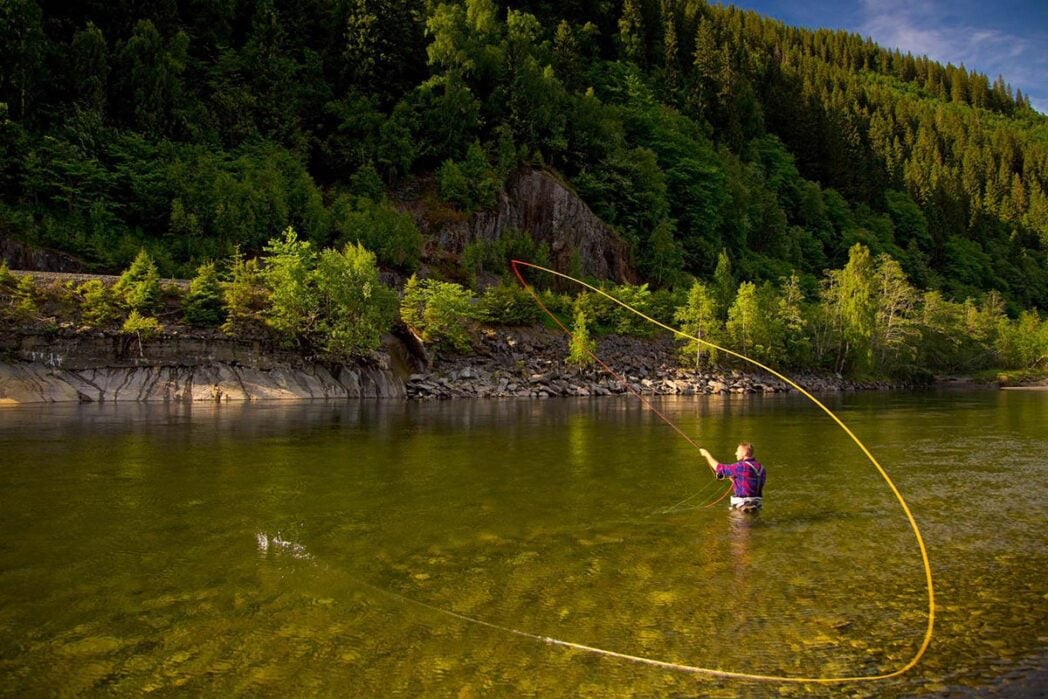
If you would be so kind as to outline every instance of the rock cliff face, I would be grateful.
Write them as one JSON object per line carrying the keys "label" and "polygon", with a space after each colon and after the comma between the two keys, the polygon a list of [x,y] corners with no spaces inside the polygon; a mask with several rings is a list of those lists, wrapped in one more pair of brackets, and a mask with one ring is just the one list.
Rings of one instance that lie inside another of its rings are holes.
{"label": "rock cliff face", "polygon": [[6,260],[10,268],[31,271],[54,272],[81,272],[85,270],[85,265],[78,259],[68,254],[43,248],[30,246],[9,238],[0,230],[0,259]]}
{"label": "rock cliff face", "polygon": [[73,334],[67,337],[22,336],[2,339],[6,362],[0,363],[0,404],[76,401],[134,401],[143,402],[230,401],[290,399],[404,398],[406,394],[403,377],[389,365],[388,354],[382,353],[374,361],[349,365],[330,365],[307,361],[300,356],[222,337],[160,337],[139,347],[122,336]]}
{"label": "rock cliff face", "polygon": [[551,173],[533,169],[520,169],[512,175],[495,208],[477,213],[465,221],[433,223],[425,220],[420,221],[435,249],[427,251],[437,257],[446,254],[460,255],[466,245],[476,241],[495,242],[507,230],[514,229],[528,232],[535,241],[546,243],[550,248],[552,266],[559,271],[570,272],[576,257],[581,274],[622,283],[636,281],[630,262],[628,245],[573,192]]}

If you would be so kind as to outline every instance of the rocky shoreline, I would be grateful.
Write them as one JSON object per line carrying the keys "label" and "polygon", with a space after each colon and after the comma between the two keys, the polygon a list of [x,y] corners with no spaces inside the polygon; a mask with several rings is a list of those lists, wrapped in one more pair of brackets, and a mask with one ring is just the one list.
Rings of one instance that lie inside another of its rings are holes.
{"label": "rocky shoreline", "polygon": [[[381,351],[371,359],[337,365],[274,347],[266,342],[236,340],[217,333],[163,335],[138,345],[118,333],[25,334],[0,340],[0,405],[48,402],[224,402],[267,400],[305,400],[394,399],[420,400],[607,396],[634,393],[649,395],[762,394],[793,391],[788,384],[772,376],[735,370],[690,370],[679,367],[676,344],[668,337],[649,339],[615,336],[599,338],[597,353],[628,385],[596,364],[583,370],[566,365],[567,339],[561,332],[542,328],[486,329],[477,335],[472,354],[428,353],[405,337],[387,336]],[[883,382],[857,382],[831,376],[802,375],[790,377],[810,392],[886,390],[908,386]]]}
{"label": "rocky shoreline", "polygon": [[[488,330],[480,337],[475,355],[439,355],[432,361],[429,370],[411,374],[405,384],[408,399],[425,400],[464,398],[544,398],[568,396],[605,396],[636,392],[645,395],[745,394],[789,392],[795,389],[776,377],[763,373],[750,373],[737,370],[691,370],[680,367],[674,342],[669,338],[648,339],[614,336],[599,339],[596,354],[624,379],[629,387],[598,365],[581,370],[567,365],[564,360],[568,354],[567,340],[562,333],[532,329],[520,330]],[[907,387],[886,382],[856,382],[832,376],[799,375],[790,377],[807,390],[813,392],[885,390]]]}

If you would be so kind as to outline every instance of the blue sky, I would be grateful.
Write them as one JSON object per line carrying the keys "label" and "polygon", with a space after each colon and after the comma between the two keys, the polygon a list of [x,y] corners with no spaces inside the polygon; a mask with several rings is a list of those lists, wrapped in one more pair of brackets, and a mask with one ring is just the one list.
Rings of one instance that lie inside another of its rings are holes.
{"label": "blue sky", "polygon": [[1032,106],[1043,114],[1048,114],[1048,0],[822,0],[718,0],[723,4],[753,10],[795,26],[840,29],[870,37],[881,46],[928,57],[944,64],[950,62],[987,75],[991,82],[999,75],[1030,98]]}

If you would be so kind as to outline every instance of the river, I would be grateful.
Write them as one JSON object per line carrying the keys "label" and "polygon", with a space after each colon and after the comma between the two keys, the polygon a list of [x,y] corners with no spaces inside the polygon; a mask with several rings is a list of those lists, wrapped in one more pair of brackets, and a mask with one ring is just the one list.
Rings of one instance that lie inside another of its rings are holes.
{"label": "river", "polygon": [[824,678],[890,674],[915,656],[927,630],[928,595],[920,549],[899,502],[868,459],[826,415],[799,395],[674,397],[653,403],[683,431],[725,461],[742,438],[753,442],[769,473],[764,511],[752,518],[729,513],[716,483],[693,447],[635,398],[419,402],[377,401],[155,406],[120,404],[25,406],[0,411],[0,695],[189,693],[210,695],[545,696],[1042,695],[1048,675],[1048,487],[1048,392],[953,390],[828,395],[822,397],[874,454],[905,498],[925,540],[934,581],[936,616],[931,645],[914,668],[894,679],[822,685],[722,678],[551,643],[547,638],[681,666],[765,675]]}

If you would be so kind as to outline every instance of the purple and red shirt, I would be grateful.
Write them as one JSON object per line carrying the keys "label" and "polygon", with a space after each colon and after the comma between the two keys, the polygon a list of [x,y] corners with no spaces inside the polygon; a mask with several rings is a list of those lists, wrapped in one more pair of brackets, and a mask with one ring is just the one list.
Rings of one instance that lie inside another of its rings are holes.
{"label": "purple and red shirt", "polygon": [[745,497],[761,497],[766,478],[766,472],[764,468],[756,459],[751,457],[731,464],[718,464],[716,470],[717,479],[732,478],[733,482],[733,495],[740,498]]}

